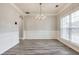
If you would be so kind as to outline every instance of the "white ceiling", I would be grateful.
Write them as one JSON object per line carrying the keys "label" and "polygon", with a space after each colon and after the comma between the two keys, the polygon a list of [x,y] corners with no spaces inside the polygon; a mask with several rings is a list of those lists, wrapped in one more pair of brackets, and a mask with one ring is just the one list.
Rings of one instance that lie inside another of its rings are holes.
{"label": "white ceiling", "polygon": [[[49,13],[56,14],[57,13],[62,9],[68,5],[68,3],[42,3],[41,7],[42,5],[41,9],[42,7],[42,13]],[[15,4],[18,8],[24,12],[37,13],[41,12],[40,11],[40,4],[38,3],[15,3]],[[54,7],[57,5],[59,5],[59,7]]]}

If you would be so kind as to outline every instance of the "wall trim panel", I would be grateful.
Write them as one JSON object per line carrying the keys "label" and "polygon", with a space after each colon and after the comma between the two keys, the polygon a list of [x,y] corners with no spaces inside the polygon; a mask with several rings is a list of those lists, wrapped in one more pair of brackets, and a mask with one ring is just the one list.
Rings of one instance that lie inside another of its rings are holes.
{"label": "wall trim panel", "polygon": [[14,46],[19,43],[19,38],[18,34],[20,33],[17,32],[10,32],[6,33],[0,34],[0,54],[4,53],[6,51]]}
{"label": "wall trim panel", "polygon": [[57,32],[55,31],[24,31],[23,38],[24,39],[57,39]]}

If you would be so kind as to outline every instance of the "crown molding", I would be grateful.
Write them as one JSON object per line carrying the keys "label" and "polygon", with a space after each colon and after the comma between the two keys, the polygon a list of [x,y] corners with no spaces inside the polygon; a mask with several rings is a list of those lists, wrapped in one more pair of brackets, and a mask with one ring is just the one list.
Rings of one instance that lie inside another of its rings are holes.
{"label": "crown molding", "polygon": [[25,13],[13,3],[10,3],[10,5],[16,9],[21,15],[24,15]]}
{"label": "crown molding", "polygon": [[[27,15],[32,16],[40,15],[39,13],[31,13],[29,14],[25,14],[22,16],[29,16]],[[58,14],[46,13],[42,13],[41,15],[52,16],[56,16]]]}
{"label": "crown molding", "polygon": [[[14,7],[22,16],[26,16],[29,15],[30,16],[39,15],[39,13],[33,13],[31,12],[30,14],[26,14],[18,7],[13,3],[10,3],[10,5]],[[68,4],[64,7],[61,9],[63,10],[61,10],[57,13],[42,13],[45,15],[50,16],[54,16],[60,14],[62,12],[71,5],[71,4],[72,3]]]}
{"label": "crown molding", "polygon": [[72,3],[67,4],[62,10],[60,10],[57,14],[57,15],[64,11],[65,9],[69,7]]}

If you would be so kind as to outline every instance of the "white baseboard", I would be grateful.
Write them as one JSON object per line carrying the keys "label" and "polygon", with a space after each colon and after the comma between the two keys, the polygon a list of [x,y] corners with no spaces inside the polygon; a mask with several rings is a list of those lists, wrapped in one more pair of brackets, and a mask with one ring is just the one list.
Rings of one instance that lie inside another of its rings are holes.
{"label": "white baseboard", "polygon": [[79,53],[79,48],[78,44],[76,44],[70,41],[64,40],[66,39],[59,38],[58,40],[67,46],[71,48],[77,52]]}
{"label": "white baseboard", "polygon": [[6,51],[14,46],[19,43],[19,38],[18,34],[19,36],[18,32],[10,32],[6,33],[0,34],[0,54],[4,53]]}
{"label": "white baseboard", "polygon": [[24,39],[57,39],[57,32],[55,31],[24,31],[23,38]]}

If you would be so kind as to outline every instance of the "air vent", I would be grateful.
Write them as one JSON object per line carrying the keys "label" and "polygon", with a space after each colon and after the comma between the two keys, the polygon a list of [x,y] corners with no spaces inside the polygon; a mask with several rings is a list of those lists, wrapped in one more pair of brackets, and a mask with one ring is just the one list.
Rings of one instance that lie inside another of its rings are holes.
{"label": "air vent", "polygon": [[59,5],[54,6],[57,7],[59,7]]}
{"label": "air vent", "polygon": [[30,12],[25,12],[26,14],[30,14]]}

